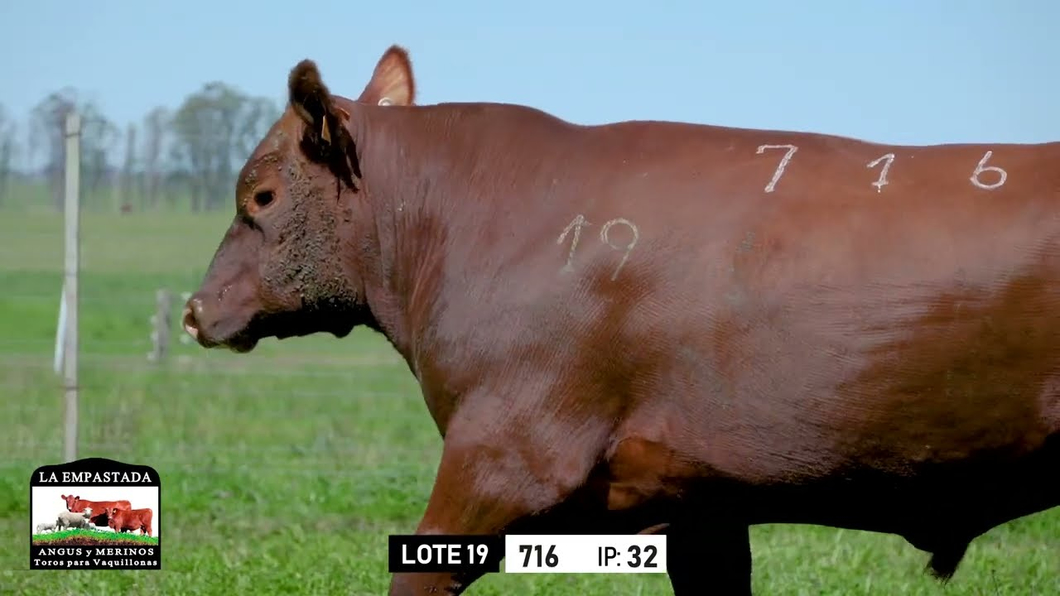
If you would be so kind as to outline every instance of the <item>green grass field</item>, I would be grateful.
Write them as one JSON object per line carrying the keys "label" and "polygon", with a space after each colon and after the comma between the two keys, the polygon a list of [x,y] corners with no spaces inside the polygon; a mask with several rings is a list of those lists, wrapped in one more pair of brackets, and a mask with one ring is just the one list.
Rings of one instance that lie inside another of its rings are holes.
{"label": "green grass field", "polygon": [[134,543],[138,545],[147,544],[158,544],[158,538],[129,532],[123,533],[96,530],[68,529],[62,531],[32,535],[33,543],[42,544],[63,543],[71,540],[76,541],[83,539],[93,540],[108,543]]}
{"label": "green grass field", "polygon": [[[0,594],[256,594],[385,594],[389,581],[386,565],[387,534],[412,532],[426,504],[442,443],[407,369],[381,337],[361,330],[341,341],[327,336],[264,342],[250,356],[208,351],[175,342],[170,359],[156,367],[146,360],[155,289],[165,286],[177,292],[194,290],[228,222],[228,215],[85,215],[83,221],[80,457],[98,456],[154,466],[161,475],[160,535],[164,537],[164,571],[28,571],[28,478],[37,466],[60,461],[63,411],[60,380],[51,370],[62,262],[61,219],[52,214],[0,211],[0,414],[0,588]],[[765,526],[752,529],[757,595],[1060,595],[1060,513],[1059,509],[1011,522],[976,541],[952,583],[942,587],[921,571],[928,557],[897,537],[805,526]],[[563,595],[670,594],[665,575],[495,575],[480,580],[468,593],[480,595]],[[179,334],[175,304],[172,331]]]}

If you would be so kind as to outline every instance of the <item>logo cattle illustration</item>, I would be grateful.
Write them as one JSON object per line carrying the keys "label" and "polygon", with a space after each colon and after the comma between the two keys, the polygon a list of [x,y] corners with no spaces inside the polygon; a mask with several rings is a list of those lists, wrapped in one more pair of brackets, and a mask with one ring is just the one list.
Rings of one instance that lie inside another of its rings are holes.
{"label": "logo cattle illustration", "polygon": [[142,535],[151,536],[151,525],[153,513],[150,508],[134,509],[126,509],[112,508],[109,512],[109,527],[116,532],[131,532],[139,530]]}
{"label": "logo cattle illustration", "polygon": [[108,527],[108,513],[116,508],[119,509],[130,509],[131,505],[128,500],[106,501],[94,501],[81,499],[80,496],[66,495],[61,495],[69,512],[78,513],[90,508],[94,513],[90,519],[91,523],[100,527]]}
{"label": "logo cattle illustration", "polygon": [[[356,101],[330,93],[313,61],[304,60],[288,74],[289,105],[244,165],[235,187],[233,217],[200,286],[184,307],[183,326],[201,345],[250,353],[260,340],[329,333],[342,338],[360,324],[382,333],[407,362],[444,441],[441,464],[417,534],[579,533],[666,532],[669,575],[675,594],[751,594],[750,525],[800,522],[895,534],[929,554],[932,574],[951,578],[972,540],[1000,524],[1060,504],[1060,274],[1060,144],[888,146],[828,135],[643,121],[581,127],[525,106],[482,103],[412,105],[399,68],[388,70],[387,85],[365,88],[377,101]],[[389,594],[460,593],[477,578],[471,574],[396,573]]]}

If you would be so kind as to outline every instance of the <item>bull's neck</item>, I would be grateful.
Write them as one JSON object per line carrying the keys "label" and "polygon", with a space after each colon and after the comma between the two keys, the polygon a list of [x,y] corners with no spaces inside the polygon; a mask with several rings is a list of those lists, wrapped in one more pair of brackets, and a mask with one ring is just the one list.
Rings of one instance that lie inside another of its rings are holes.
{"label": "bull's neck", "polygon": [[[370,315],[368,325],[383,334],[408,363],[413,373],[420,377],[419,353],[435,312],[435,301],[441,290],[447,240],[460,212],[449,198],[461,195],[453,182],[452,171],[438,157],[445,142],[444,131],[429,126],[427,115],[398,108],[369,106],[351,111],[351,132],[356,143],[362,174],[358,190],[352,200],[356,201],[354,229],[357,237],[351,239],[359,255],[357,267]],[[409,117],[424,120],[419,127],[409,126]],[[417,131],[414,139],[404,132],[409,130]]]}

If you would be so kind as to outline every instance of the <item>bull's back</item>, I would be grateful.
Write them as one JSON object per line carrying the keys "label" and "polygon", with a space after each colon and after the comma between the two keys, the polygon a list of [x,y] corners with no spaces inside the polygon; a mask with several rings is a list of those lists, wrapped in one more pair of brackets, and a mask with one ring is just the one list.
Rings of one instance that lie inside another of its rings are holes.
{"label": "bull's back", "polygon": [[[459,152],[476,151],[480,158],[449,164],[472,169],[453,179],[480,179],[486,163],[492,165],[489,184],[461,193],[457,209],[492,210],[490,220],[452,259],[465,271],[453,293],[466,294],[468,282],[483,285],[474,302],[447,301],[442,333],[496,346],[500,352],[534,343],[569,346],[557,355],[580,387],[591,376],[601,392],[635,378],[624,401],[644,408],[656,428],[636,431],[663,437],[718,469],[758,461],[757,475],[825,474],[846,464],[903,465],[912,461],[957,461],[973,449],[1011,447],[1030,449],[1059,424],[1051,372],[1060,359],[1060,144],[891,146],[810,133],[737,129],[664,122],[635,122],[589,127],[573,126],[526,107],[475,106],[460,132]],[[777,437],[784,445],[763,445],[761,437]],[[607,375],[591,369],[606,361]],[[490,321],[469,329],[468,320]]]}
{"label": "bull's back", "polygon": [[[597,181],[593,192],[565,196],[565,220],[554,223],[587,222],[568,277],[592,276],[590,296],[572,278],[570,300],[596,300],[597,337],[620,338],[596,349],[627,355],[631,376],[650,380],[630,397],[642,405],[643,421],[632,414],[627,431],[666,442],[714,468],[765,481],[827,475],[842,468],[873,468],[896,474],[912,474],[919,466],[963,460],[976,453],[1031,453],[1060,427],[1055,371],[1060,364],[1060,172],[1060,144],[895,147],[809,134],[725,129],[658,123],[632,123],[587,130],[581,172]],[[574,236],[569,230],[559,256],[567,256]],[[571,264],[557,257],[556,269]]]}

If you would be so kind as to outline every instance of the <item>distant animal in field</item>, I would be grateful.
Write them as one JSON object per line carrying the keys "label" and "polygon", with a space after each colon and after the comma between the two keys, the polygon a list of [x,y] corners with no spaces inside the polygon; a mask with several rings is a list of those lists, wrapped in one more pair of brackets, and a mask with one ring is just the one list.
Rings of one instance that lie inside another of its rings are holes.
{"label": "distant animal in field", "polygon": [[56,530],[56,524],[49,522],[43,522],[37,525],[35,533],[40,534]]}
{"label": "distant animal in field", "polygon": [[60,512],[57,518],[56,524],[57,530],[62,530],[68,528],[74,528],[91,529],[90,519],[92,515],[92,508],[86,508],[82,511],[78,513],[66,511]]}

